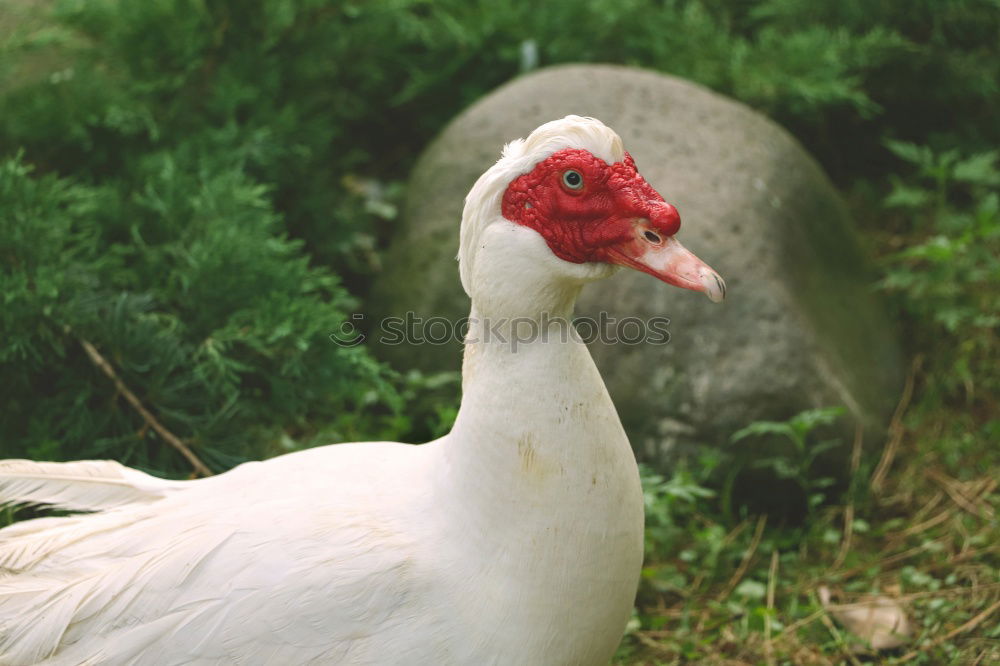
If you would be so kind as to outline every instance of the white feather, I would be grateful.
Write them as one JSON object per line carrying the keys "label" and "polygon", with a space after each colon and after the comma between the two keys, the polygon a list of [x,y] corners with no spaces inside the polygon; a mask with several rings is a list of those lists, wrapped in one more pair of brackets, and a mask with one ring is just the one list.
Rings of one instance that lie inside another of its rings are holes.
{"label": "white feather", "polygon": [[55,508],[78,511],[98,511],[134,503],[146,503],[162,499],[166,493],[181,487],[184,483],[163,480],[108,460],[100,461],[96,460],[59,463],[12,459],[0,461],[0,505],[46,504]]}

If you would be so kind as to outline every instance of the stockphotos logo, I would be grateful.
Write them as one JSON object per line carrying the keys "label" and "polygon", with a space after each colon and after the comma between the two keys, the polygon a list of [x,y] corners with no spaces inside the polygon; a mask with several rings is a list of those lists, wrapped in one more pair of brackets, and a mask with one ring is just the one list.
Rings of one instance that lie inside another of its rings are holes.
{"label": "stockphotos logo", "polygon": [[635,345],[643,344],[664,345],[670,342],[669,317],[655,317],[644,319],[633,317],[617,318],[601,311],[596,317],[579,317],[572,320],[543,313],[540,318],[485,318],[481,320],[465,317],[455,320],[439,316],[425,318],[408,311],[404,317],[385,317],[372,326],[366,326],[364,314],[356,314],[342,323],[340,329],[329,336],[335,344],[345,347],[358,346],[369,339],[383,345],[445,345],[465,342],[471,344],[480,342],[506,344],[515,352],[518,346],[530,342],[566,342],[571,339],[588,344],[593,343]]}

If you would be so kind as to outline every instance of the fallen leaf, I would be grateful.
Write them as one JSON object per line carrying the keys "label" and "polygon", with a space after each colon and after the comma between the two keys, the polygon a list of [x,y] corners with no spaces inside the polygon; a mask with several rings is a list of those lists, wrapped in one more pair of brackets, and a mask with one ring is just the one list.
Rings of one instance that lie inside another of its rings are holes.
{"label": "fallen leaf", "polygon": [[856,650],[885,650],[898,647],[908,642],[912,634],[911,625],[902,607],[894,600],[888,597],[880,596],[849,604],[832,604],[830,591],[825,585],[817,589],[821,603],[829,615],[862,642],[854,641],[851,647]]}

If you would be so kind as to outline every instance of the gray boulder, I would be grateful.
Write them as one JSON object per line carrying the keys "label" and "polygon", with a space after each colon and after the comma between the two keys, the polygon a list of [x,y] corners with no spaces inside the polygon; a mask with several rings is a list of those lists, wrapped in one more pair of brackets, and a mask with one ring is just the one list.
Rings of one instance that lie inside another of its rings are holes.
{"label": "gray boulder", "polygon": [[[660,74],[617,66],[572,66],[544,69],[506,84],[458,116],[423,154],[412,174],[402,218],[371,302],[385,310],[375,315],[462,318],[469,303],[459,283],[455,258],[463,199],[476,178],[497,159],[503,142],[526,135],[542,122],[570,114],[595,116],[618,131],[645,178],[681,211],[681,242],[723,275],[728,285],[727,302],[716,306],[699,294],[669,287],[644,274],[627,271],[585,289],[577,313],[598,321],[602,311],[615,319],[669,317],[669,344],[592,343],[590,347],[639,456],[654,462],[668,462],[679,445],[725,442],[731,433],[755,420],[782,420],[806,408],[843,404],[876,437],[881,435],[900,386],[900,354],[885,314],[871,290],[872,277],[843,204],[818,165],[787,132],[751,109],[689,82]],[[460,367],[460,344],[454,340],[442,345],[375,345],[379,353],[399,367],[438,370]],[[616,331],[631,341],[637,328],[631,324]],[[854,426],[843,420],[845,440]]]}

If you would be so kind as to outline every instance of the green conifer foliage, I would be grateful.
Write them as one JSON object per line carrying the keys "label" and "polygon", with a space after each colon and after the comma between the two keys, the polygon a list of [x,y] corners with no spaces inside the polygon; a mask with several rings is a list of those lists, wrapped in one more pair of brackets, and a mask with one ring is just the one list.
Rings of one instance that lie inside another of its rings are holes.
{"label": "green conifer foliage", "polygon": [[123,382],[168,430],[188,443],[215,470],[249,457],[275,454],[291,434],[309,434],[320,425],[336,424],[344,412],[355,417],[339,435],[351,436],[364,417],[362,394],[374,390],[393,396],[380,368],[362,349],[338,347],[327,336],[338,328],[352,302],[333,274],[309,265],[298,241],[286,239],[264,187],[250,179],[238,165],[213,164],[207,157],[180,162],[175,154],[153,154],[141,162],[134,191],[112,186],[76,185],[51,175],[36,178],[20,156],[0,165],[0,292],[5,296],[0,321],[4,334],[0,344],[0,400],[4,405],[5,453],[47,458],[112,456],[142,467],[179,472],[185,464],[82,349],[85,341],[93,344]]}

